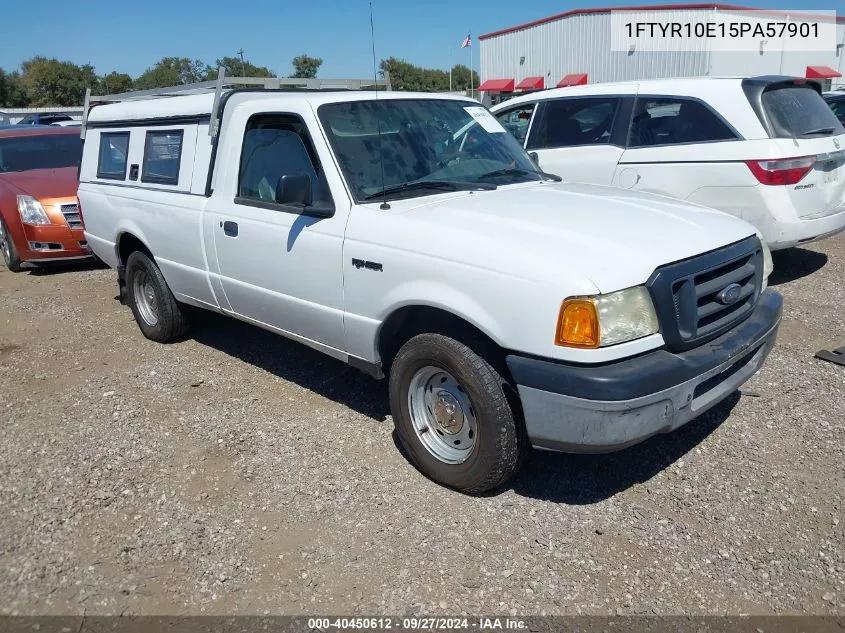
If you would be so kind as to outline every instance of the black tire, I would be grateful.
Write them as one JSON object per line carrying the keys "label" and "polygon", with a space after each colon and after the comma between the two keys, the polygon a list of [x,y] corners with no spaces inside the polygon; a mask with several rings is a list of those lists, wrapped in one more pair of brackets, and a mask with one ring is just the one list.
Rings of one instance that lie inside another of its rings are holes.
{"label": "black tire", "polygon": [[4,262],[8,269],[12,272],[19,272],[22,270],[21,261],[16,250],[13,240],[4,221],[0,218],[0,228],[2,228],[2,236],[0,236],[0,251],[2,251]]}
{"label": "black tire", "polygon": [[[159,268],[149,256],[140,251],[134,251],[126,260],[126,280],[127,302],[131,309],[138,325],[145,337],[154,341],[165,343],[180,339],[189,330],[189,321],[184,307],[177,302],[169,288]],[[149,312],[145,317],[145,299],[138,297],[137,280],[152,294],[154,304],[146,299],[146,304],[152,311],[155,321],[149,318]]]}
{"label": "black tire", "polygon": [[[425,333],[413,337],[402,346],[392,363],[389,380],[389,395],[391,411],[399,440],[412,463],[424,474],[435,481],[465,493],[476,494],[499,487],[512,477],[519,468],[529,448],[516,405],[512,406],[506,394],[508,383],[488,360],[460,341],[441,334]],[[423,443],[413,425],[409,403],[409,391],[414,374],[427,367],[435,367],[446,371],[456,379],[469,399],[478,428],[477,437],[468,457],[462,463],[448,463],[435,456]]]}

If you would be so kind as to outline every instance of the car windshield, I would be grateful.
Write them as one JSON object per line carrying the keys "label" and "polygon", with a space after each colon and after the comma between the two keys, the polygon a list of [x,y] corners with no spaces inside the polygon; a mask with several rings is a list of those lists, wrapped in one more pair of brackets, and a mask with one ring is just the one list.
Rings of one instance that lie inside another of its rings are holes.
{"label": "car windshield", "polygon": [[[326,104],[319,107],[319,115],[330,142],[355,198],[359,201],[373,199],[383,192],[390,197],[409,197],[429,195],[447,190],[490,188],[500,185],[542,180],[543,176],[520,145],[483,106],[468,101],[428,99],[383,99]],[[433,186],[424,185],[431,180]]]}
{"label": "car windshield", "polygon": [[41,134],[29,136],[19,136],[0,138],[0,173],[7,172],[16,172],[40,169],[50,169],[79,166],[82,153],[82,140],[77,134]]}

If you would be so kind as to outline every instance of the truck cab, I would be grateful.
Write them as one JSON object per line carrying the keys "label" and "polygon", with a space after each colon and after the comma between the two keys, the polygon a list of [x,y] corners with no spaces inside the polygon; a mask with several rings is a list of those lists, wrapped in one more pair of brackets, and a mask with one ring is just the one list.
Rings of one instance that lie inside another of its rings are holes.
{"label": "truck cab", "polygon": [[145,337],[162,342],[177,340],[189,331],[187,305],[218,311],[306,344],[386,381],[396,431],[411,461],[428,477],[461,491],[476,493],[501,486],[515,473],[531,446],[571,452],[610,452],[677,428],[719,402],[757,371],[773,345],[781,315],[781,296],[765,287],[771,261],[753,226],[721,212],[660,196],[586,184],[565,184],[538,169],[517,141],[478,102],[458,97],[385,91],[229,90],[206,94],[121,102],[94,107],[87,114],[79,193],[89,246],[117,272],[121,291]]}

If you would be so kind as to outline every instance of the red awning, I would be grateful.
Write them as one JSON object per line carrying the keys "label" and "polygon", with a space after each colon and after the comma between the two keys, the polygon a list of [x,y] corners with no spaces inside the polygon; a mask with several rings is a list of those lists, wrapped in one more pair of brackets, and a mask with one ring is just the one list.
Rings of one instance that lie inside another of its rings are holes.
{"label": "red awning", "polygon": [[805,77],[811,79],[824,79],[842,77],[841,73],[827,66],[807,66]]}
{"label": "red awning", "polygon": [[540,76],[535,77],[526,77],[516,85],[516,90],[538,90],[544,88],[544,77]]}
{"label": "red awning", "polygon": [[510,92],[514,91],[515,79],[491,79],[482,82],[478,88],[478,91],[495,92]]}
{"label": "red awning", "polygon": [[557,87],[564,87],[582,85],[586,85],[588,82],[588,73],[573,73],[565,76],[557,85]]}

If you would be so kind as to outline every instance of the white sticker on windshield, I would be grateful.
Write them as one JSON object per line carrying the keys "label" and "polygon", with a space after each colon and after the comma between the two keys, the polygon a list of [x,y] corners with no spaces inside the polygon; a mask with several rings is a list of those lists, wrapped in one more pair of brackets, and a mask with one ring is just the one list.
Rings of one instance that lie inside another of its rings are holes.
{"label": "white sticker on windshield", "polygon": [[504,133],[507,131],[499,122],[486,108],[479,106],[471,106],[463,108],[472,118],[476,120],[481,127],[486,131],[490,133]]}

